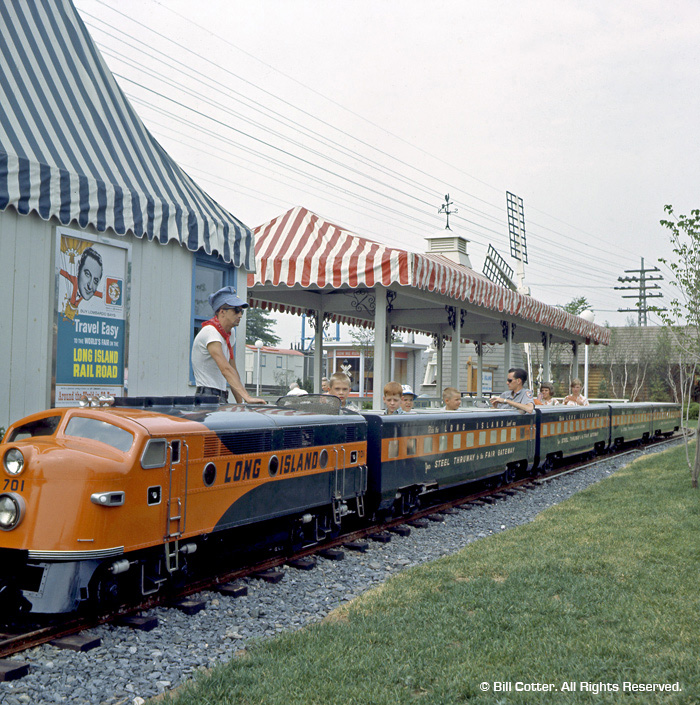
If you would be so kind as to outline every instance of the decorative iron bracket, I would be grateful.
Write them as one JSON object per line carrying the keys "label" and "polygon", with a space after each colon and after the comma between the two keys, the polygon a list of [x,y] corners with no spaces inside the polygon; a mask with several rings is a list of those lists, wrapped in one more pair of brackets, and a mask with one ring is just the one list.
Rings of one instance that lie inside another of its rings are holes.
{"label": "decorative iron bracket", "polygon": [[[504,340],[508,340],[508,328],[509,324],[508,321],[501,321],[502,331],[502,336]],[[516,323],[511,323],[511,341],[513,340],[515,333],[516,327]]]}
{"label": "decorative iron bracket", "polygon": [[359,288],[342,292],[343,294],[351,299],[351,307],[357,312],[365,311],[372,314],[375,312],[376,302],[374,290]]}

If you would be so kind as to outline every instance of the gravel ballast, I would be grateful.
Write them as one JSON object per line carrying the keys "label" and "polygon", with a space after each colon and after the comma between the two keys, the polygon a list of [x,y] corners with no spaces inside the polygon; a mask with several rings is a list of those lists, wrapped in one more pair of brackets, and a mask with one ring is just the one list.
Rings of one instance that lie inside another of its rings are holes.
{"label": "gravel ballast", "polygon": [[630,455],[611,456],[598,463],[497,502],[446,516],[443,522],[412,529],[409,537],[394,536],[389,543],[370,542],[366,553],[346,551],[343,561],[319,559],[316,568],[306,571],[284,566],[284,579],[275,585],[258,580],[247,580],[248,595],[236,599],[211,592],[201,593],[207,604],[206,609],[191,617],[174,608],[160,608],[150,611],[159,619],[159,626],[150,633],[107,625],[89,631],[103,640],[100,647],[84,653],[63,650],[45,644],[12,658],[30,663],[30,673],[20,680],[0,684],[0,702],[4,705],[42,705],[46,703],[97,704],[140,703],[191,678],[196,671],[229,660],[251,642],[318,621],[334,609],[403,570],[458,551],[471,542],[531,521],[538,513],[617,471],[642,454],[668,449],[668,443]]}

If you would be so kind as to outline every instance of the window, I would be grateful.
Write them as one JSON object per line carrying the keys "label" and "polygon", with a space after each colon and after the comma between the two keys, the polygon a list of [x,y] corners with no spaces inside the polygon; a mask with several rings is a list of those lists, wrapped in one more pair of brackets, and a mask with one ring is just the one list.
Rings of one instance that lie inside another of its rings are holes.
{"label": "window", "polygon": [[498,432],[496,430],[492,430],[490,433],[490,438],[489,443],[492,445],[497,443],[498,436]]}
{"label": "window", "polygon": [[478,445],[483,447],[486,443],[486,432],[484,431],[480,431],[479,434],[478,441]]}
{"label": "window", "polygon": [[282,356],[276,356],[276,367],[278,368],[282,368]]}
{"label": "window", "polygon": [[409,438],[406,442],[406,455],[416,455],[416,438]]}
{"label": "window", "polygon": [[501,430],[501,436],[500,441],[501,443],[505,443],[507,440],[507,428],[506,430],[505,428]]}
{"label": "window", "polygon": [[399,443],[398,439],[391,439],[388,444],[388,458],[393,459],[397,458],[399,454]]}
{"label": "window", "polygon": [[266,354],[261,354],[261,367],[266,367]]}
{"label": "window", "polygon": [[511,442],[512,442],[516,441],[517,437],[517,431],[516,427],[512,427],[511,430],[510,438]]}
{"label": "window", "polygon": [[461,434],[458,433],[453,435],[453,449],[460,449],[461,447]]}
{"label": "window", "polygon": [[425,437],[423,441],[423,453],[425,454],[432,453],[433,451],[433,439],[430,435],[429,437]]}
{"label": "window", "polygon": [[69,421],[65,430],[65,435],[98,441],[123,452],[128,452],[133,444],[133,437],[131,433],[107,422],[91,418],[77,416],[73,416]]}
{"label": "window", "polygon": [[441,451],[446,451],[448,448],[448,439],[447,435],[440,435],[439,438],[439,445],[438,450]]}
{"label": "window", "polygon": [[[192,336],[190,342],[190,350],[194,338],[201,329],[203,322],[211,318],[213,314],[208,298],[210,294],[225,286],[236,286],[236,270],[232,265],[224,263],[220,258],[202,253],[197,253],[194,259],[193,268],[192,303],[192,313],[191,324]],[[190,383],[194,385],[194,376],[190,363]]]}
{"label": "window", "polygon": [[55,432],[62,417],[58,414],[40,419],[36,421],[25,424],[14,429],[7,442],[23,440],[30,437],[41,436],[47,436],[51,435]]}
{"label": "window", "polygon": [[467,433],[466,440],[466,447],[469,448],[473,448],[474,446],[474,433]]}

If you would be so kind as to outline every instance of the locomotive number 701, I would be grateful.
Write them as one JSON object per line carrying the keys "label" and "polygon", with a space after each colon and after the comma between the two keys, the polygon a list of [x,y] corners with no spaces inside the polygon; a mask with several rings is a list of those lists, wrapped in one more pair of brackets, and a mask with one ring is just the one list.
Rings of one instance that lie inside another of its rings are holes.
{"label": "locomotive number 701", "polygon": [[7,490],[23,492],[24,488],[25,480],[12,479],[6,478],[4,482],[3,490]]}

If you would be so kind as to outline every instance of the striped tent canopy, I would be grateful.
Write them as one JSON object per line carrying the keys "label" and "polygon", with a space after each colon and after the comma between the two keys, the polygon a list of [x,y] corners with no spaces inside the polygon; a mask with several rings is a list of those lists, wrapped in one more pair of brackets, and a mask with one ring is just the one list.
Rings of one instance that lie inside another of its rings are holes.
{"label": "striped tent canopy", "polygon": [[22,214],[36,213],[46,221],[55,217],[64,225],[94,226],[100,232],[110,229],[121,235],[129,233],[165,244],[174,239],[192,251],[215,252],[227,261],[252,271],[254,264],[252,231],[215,202],[173,161],[145,127],[116,82],[70,0],[4,0],[0,4],[0,55],[3,66],[0,76],[0,210],[12,207]]}
{"label": "striped tent canopy", "polygon": [[[415,253],[382,245],[331,223],[302,207],[295,207],[286,213],[254,229],[257,273],[248,275],[249,297],[252,304],[280,311],[305,314],[305,309],[265,301],[253,287],[267,284],[308,289],[373,287],[378,284],[388,287],[403,286],[440,294],[454,301],[469,303],[492,317],[507,314],[532,323],[539,328],[548,328],[577,335],[594,343],[608,344],[610,331],[560,309],[496,284],[473,270],[459,265],[440,255]],[[368,325],[367,321],[344,316],[334,316],[333,320]]]}

